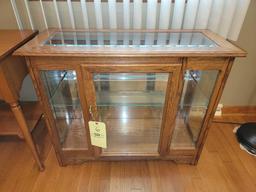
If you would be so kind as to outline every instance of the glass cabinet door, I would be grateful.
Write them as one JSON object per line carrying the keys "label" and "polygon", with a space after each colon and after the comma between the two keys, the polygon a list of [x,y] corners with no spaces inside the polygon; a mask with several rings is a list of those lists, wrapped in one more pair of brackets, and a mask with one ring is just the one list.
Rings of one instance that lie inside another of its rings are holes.
{"label": "glass cabinet door", "polygon": [[165,72],[167,73],[92,73],[92,77],[96,98],[96,103],[98,116],[98,120],[103,122],[106,124],[107,134],[107,148],[102,150],[103,155],[108,153],[123,154],[139,154],[143,153],[148,154],[148,153],[158,154],[158,148],[162,123],[163,111],[168,81],[172,73]]}
{"label": "glass cabinet door", "polygon": [[86,138],[86,133],[85,129],[83,116],[81,108],[80,101],[78,94],[76,72],[72,70],[49,70],[45,71],[41,71],[40,74],[41,79],[46,92],[53,116],[55,125],[59,138],[61,145],[63,150],[71,149],[75,149],[88,150],[88,144]]}
{"label": "glass cabinet door", "polygon": [[180,149],[195,149],[202,126],[211,97],[214,90],[215,84],[218,76],[219,70],[186,70],[184,77],[184,84],[182,94],[180,101],[178,113],[176,117],[175,127],[172,135],[170,148],[171,150]]}

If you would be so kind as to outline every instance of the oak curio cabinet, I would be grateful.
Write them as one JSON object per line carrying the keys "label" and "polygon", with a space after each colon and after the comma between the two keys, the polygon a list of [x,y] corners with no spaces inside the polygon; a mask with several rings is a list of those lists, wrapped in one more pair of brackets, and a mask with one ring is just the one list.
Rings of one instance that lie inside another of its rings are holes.
{"label": "oak curio cabinet", "polygon": [[[188,31],[71,31],[48,30],[18,50],[15,55],[24,55],[44,110],[50,134],[60,165],[79,163],[89,160],[123,160],[146,159],[162,159],[185,163],[196,164],[199,158],[216,108],[235,57],[243,57],[246,53],[217,35],[205,30]],[[104,122],[106,126],[106,132],[107,148],[92,146],[88,124],[89,121],[97,121]]]}

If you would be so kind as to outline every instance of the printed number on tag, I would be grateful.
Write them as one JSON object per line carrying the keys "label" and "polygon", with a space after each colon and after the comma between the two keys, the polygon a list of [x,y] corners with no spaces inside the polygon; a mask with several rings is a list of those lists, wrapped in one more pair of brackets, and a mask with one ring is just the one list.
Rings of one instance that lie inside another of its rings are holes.
{"label": "printed number on tag", "polygon": [[105,123],[101,122],[93,121],[89,121],[89,126],[91,142],[92,145],[104,148],[107,148],[106,133],[106,127]]}

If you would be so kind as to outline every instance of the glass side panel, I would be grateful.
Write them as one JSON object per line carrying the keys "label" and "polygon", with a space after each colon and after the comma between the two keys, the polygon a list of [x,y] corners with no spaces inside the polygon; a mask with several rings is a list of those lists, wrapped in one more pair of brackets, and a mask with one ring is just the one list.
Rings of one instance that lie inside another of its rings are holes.
{"label": "glass side panel", "polygon": [[97,47],[119,47],[117,48],[126,47],[134,47],[145,48],[149,47],[164,48],[173,47],[180,48],[203,48],[207,47],[210,48],[218,45],[213,41],[208,38],[203,34],[199,32],[173,32],[169,33],[159,32],[141,32],[137,33],[133,32],[69,32],[57,32],[44,42],[45,45],[58,46],[74,46]]}
{"label": "glass side panel", "polygon": [[218,75],[218,70],[205,70],[201,71],[189,70],[185,72],[184,81],[184,85],[178,113],[176,119],[175,128],[172,136],[171,145],[171,149],[194,149],[201,129],[202,125],[214,88]]}
{"label": "glass side panel", "polygon": [[60,141],[62,145],[63,149],[88,149],[86,138],[86,133],[85,131],[83,117],[78,94],[77,85],[76,72],[71,70],[66,71],[64,70],[57,70],[55,71],[41,71],[40,75],[45,89],[47,93],[48,98],[55,121]]}
{"label": "glass side panel", "polygon": [[160,134],[165,96],[169,73],[104,73],[96,73],[93,75],[96,94],[97,109],[99,114],[99,120],[106,123],[107,135],[107,149],[103,149],[103,153],[113,152],[116,153],[157,153]]}

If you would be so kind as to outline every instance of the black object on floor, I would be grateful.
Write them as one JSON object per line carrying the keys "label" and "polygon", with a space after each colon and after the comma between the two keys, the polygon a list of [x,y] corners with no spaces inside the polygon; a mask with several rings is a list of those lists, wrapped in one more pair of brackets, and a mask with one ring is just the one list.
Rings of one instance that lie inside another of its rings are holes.
{"label": "black object on floor", "polygon": [[243,147],[251,153],[256,155],[256,123],[245,123],[240,126],[236,132],[236,135],[239,142]]}

